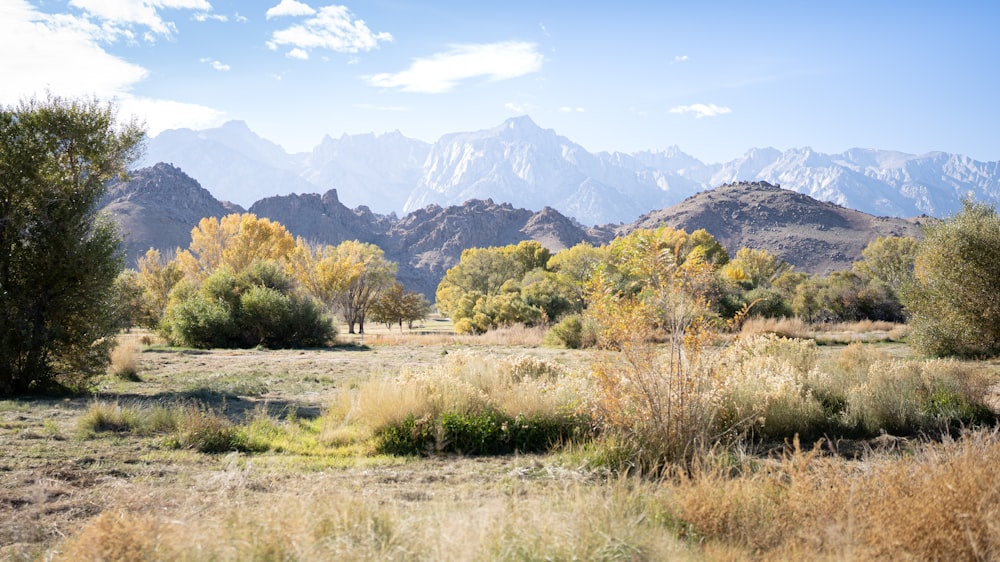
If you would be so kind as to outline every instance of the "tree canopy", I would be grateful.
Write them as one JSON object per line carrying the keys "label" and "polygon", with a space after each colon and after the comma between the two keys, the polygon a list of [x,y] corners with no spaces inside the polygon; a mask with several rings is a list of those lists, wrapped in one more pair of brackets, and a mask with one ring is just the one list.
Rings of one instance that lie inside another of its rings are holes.
{"label": "tree canopy", "polygon": [[943,221],[926,227],[923,240],[917,245],[912,282],[903,287],[902,301],[911,314],[912,342],[922,352],[933,355],[994,356],[1000,353],[1000,244],[1000,217],[993,206],[965,201],[961,212]]}
{"label": "tree canopy", "polygon": [[12,394],[55,386],[79,387],[105,369],[120,317],[114,302],[114,282],[124,264],[120,238],[114,223],[96,212],[109,180],[122,176],[141,151],[144,132],[135,122],[118,123],[114,106],[92,101],[69,100],[49,95],[45,100],[32,99],[14,107],[0,107],[0,394]]}

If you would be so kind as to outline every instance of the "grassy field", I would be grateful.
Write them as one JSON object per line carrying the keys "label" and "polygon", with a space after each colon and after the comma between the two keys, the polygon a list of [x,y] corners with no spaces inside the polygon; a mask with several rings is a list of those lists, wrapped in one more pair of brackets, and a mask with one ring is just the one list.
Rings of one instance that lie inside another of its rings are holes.
{"label": "grassy field", "polygon": [[[875,558],[998,559],[1000,549],[1000,434],[988,427],[941,440],[910,435],[779,443],[715,451],[690,469],[652,479],[606,469],[585,442],[545,454],[396,456],[380,454],[350,411],[399,408],[409,390],[399,382],[446,372],[442,365],[488,366],[506,361],[518,365],[546,365],[572,381],[587,381],[595,353],[541,347],[539,333],[525,330],[477,338],[455,338],[441,322],[411,332],[371,327],[364,338],[340,335],[350,345],[324,350],[185,350],[142,344],[138,336],[126,337],[115,365],[128,367],[128,375],[104,377],[92,396],[0,400],[0,558],[14,560],[56,559],[71,560],[609,560],[870,559]],[[818,349],[821,362],[836,362],[852,337],[839,335]],[[887,357],[907,359],[911,353],[903,343],[880,343],[876,348]],[[207,438],[227,435],[217,450]],[[996,363],[979,365],[996,378]]]}

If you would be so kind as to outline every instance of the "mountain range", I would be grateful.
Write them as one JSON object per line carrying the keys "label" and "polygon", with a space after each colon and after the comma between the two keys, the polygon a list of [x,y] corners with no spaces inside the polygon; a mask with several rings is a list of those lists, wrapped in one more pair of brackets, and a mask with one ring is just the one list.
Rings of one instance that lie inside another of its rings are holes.
{"label": "mountain range", "polygon": [[[423,293],[432,300],[443,274],[458,262],[463,250],[474,247],[501,246],[534,239],[553,252],[581,243],[599,245],[639,228],[653,228],[662,225],[693,231],[702,227],[715,236],[732,255],[739,247],[765,248],[804,272],[823,274],[848,267],[859,258],[864,247],[879,235],[920,236],[920,225],[930,218],[912,219],[877,217],[762,182],[738,182],[699,192],[675,205],[645,214],[629,224],[588,227],[548,206],[536,212],[487,199],[470,199],[459,205],[442,206],[433,203],[402,216],[378,214],[363,205],[350,209],[340,201],[338,191],[270,196],[256,202],[247,210],[259,216],[282,223],[293,235],[318,243],[334,244],[353,239],[378,245],[399,267],[398,279],[410,290]],[[130,265],[151,246],[169,255],[175,249],[189,246],[191,230],[202,218],[246,211],[238,205],[217,200],[202,185],[175,166],[161,163],[131,172],[130,180],[111,183],[101,206],[120,224]]]}
{"label": "mountain range", "polygon": [[804,147],[782,151],[772,148],[754,148],[733,161],[708,165],[674,147],[661,151],[592,153],[552,130],[539,127],[529,116],[520,116],[490,129],[444,135],[433,144],[408,138],[398,132],[327,137],[310,152],[292,154],[251,131],[244,122],[232,121],[212,130],[168,130],[150,139],[141,167],[163,162],[175,164],[219,199],[247,208],[265,198],[300,193],[324,193],[336,188],[339,199],[353,207],[366,206],[376,214],[400,216],[431,205],[459,206],[469,199],[502,201],[517,208],[538,209],[549,207],[584,225],[626,224],[639,216],[676,204],[697,193],[726,183],[763,181],[822,200],[878,216],[909,217],[924,215],[943,217],[960,210],[963,197],[992,204],[1000,204],[1000,161],[982,162],[960,155],[938,152],[916,155],[886,150],[854,149],[838,154],[823,154]]}

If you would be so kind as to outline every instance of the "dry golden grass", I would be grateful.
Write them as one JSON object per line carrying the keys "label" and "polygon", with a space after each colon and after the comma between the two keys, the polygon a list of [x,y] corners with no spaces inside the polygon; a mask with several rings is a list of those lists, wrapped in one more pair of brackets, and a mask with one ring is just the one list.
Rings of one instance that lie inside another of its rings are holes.
{"label": "dry golden grass", "polygon": [[741,336],[746,337],[754,335],[769,334],[792,338],[809,338],[811,331],[810,326],[800,319],[796,318],[771,318],[749,317],[743,323],[740,332]]}
{"label": "dry golden grass", "polygon": [[684,524],[683,530],[691,536],[736,548],[741,554],[770,559],[899,559],[928,560],[995,560],[1000,554],[1000,474],[994,469],[1000,458],[1000,443],[995,432],[976,433],[960,441],[919,446],[909,454],[871,453],[863,462],[853,463],[814,452],[795,450],[773,461],[764,461],[743,476],[732,477],[729,469],[710,469],[670,484],[667,505]]}
{"label": "dry golden grass", "polygon": [[118,343],[111,352],[110,357],[111,361],[109,371],[114,375],[121,379],[134,381],[139,379],[139,357],[141,353],[141,347],[134,341],[130,339],[126,340],[119,339]]}

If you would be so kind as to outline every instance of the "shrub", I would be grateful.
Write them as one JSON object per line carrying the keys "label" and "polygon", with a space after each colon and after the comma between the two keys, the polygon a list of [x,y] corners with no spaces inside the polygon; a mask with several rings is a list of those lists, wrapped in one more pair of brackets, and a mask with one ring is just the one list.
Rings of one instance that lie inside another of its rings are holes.
{"label": "shrub", "polygon": [[935,356],[988,356],[1000,353],[1000,275],[1000,217],[992,206],[965,201],[962,212],[939,223],[932,224],[925,229],[924,238],[917,246],[913,281],[902,288],[901,300],[911,314],[912,333],[909,341],[923,353]]}
{"label": "shrub", "polygon": [[292,283],[289,278],[273,266],[263,264],[249,267],[243,274],[236,275],[227,267],[222,267],[207,278],[198,290],[182,284],[174,291],[163,328],[172,343],[201,348],[220,347],[237,347],[246,348],[260,346],[275,348],[296,347],[313,347],[326,345],[336,336],[331,321],[314,301],[291,292]]}

